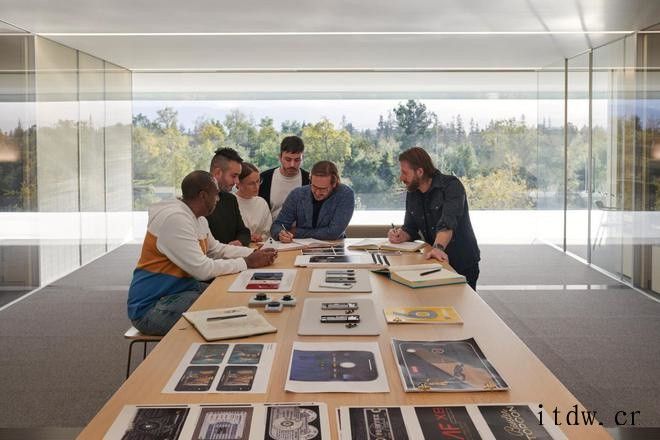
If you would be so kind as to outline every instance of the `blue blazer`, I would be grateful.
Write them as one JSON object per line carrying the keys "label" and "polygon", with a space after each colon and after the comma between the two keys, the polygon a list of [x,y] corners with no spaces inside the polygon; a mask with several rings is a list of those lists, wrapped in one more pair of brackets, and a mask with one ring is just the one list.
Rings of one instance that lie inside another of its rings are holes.
{"label": "blue blazer", "polygon": [[318,218],[316,228],[312,228],[313,218],[313,197],[310,185],[306,185],[295,189],[288,195],[278,216],[273,222],[271,229],[271,236],[277,238],[283,225],[289,230],[295,222],[296,226],[295,238],[312,238],[324,240],[334,240],[344,238],[346,229],[353,215],[355,204],[354,193],[352,189],[346,185],[340,183],[335,190],[325,201],[321,207]]}

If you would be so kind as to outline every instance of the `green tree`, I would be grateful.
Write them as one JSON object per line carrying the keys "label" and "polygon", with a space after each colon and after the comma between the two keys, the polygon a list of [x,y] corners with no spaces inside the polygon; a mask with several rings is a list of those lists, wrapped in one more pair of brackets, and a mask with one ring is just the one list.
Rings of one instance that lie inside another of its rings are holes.
{"label": "green tree", "polygon": [[351,136],[346,130],[340,129],[335,129],[334,124],[324,117],[319,123],[304,126],[302,133],[302,138],[305,144],[305,161],[310,165],[322,160],[329,160],[333,162],[341,169],[345,161],[351,154]]}
{"label": "green tree", "polygon": [[405,105],[401,103],[393,110],[396,118],[397,136],[396,136],[400,143],[401,149],[406,149],[421,144],[428,139],[429,134],[429,128],[434,120],[423,103],[412,100],[408,100]]}
{"label": "green tree", "polygon": [[461,143],[450,148],[443,156],[443,166],[441,167],[444,171],[455,175],[459,177],[472,177],[476,175],[478,163],[477,162],[473,147],[467,143]]}
{"label": "green tree", "polygon": [[190,147],[191,155],[191,160],[194,169],[199,169],[208,170],[211,160],[216,149],[224,147],[226,140],[226,133],[224,128],[219,121],[211,119],[198,119],[193,132],[192,142]]}
{"label": "green tree", "polygon": [[234,148],[242,155],[246,157],[252,157],[257,146],[256,139],[257,130],[252,119],[235,108],[228,113],[225,118],[224,125],[227,130],[227,140],[228,146]]}
{"label": "green tree", "polygon": [[513,174],[511,170],[503,169],[498,169],[491,173],[483,176],[462,179],[466,192],[469,205],[471,209],[528,209],[534,206],[529,195],[529,191],[524,182]]}
{"label": "green tree", "polygon": [[258,132],[256,138],[256,142],[258,146],[252,159],[255,165],[262,171],[279,165],[278,164],[280,136],[274,127],[272,118],[266,118],[261,119]]}
{"label": "green tree", "polygon": [[298,121],[293,121],[287,120],[281,123],[281,133],[286,136],[290,135],[301,136],[302,134],[302,129],[305,124]]}

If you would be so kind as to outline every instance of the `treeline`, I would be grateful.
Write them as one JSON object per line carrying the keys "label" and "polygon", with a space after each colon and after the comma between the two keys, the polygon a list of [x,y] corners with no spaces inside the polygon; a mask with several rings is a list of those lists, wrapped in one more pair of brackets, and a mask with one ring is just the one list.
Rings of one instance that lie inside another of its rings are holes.
{"label": "treeline", "polygon": [[[355,189],[359,209],[401,209],[404,198],[398,180],[398,153],[412,146],[420,146],[426,149],[442,171],[460,177],[467,190],[470,206],[475,209],[531,209],[536,205],[536,192],[541,182],[550,192],[555,182],[561,182],[563,172],[562,129],[545,128],[542,136],[538,136],[537,128],[528,126],[524,117],[492,121],[482,128],[472,120],[466,124],[459,115],[444,123],[420,101],[410,100],[400,104],[385,115],[380,115],[374,129],[357,130],[346,118],[337,126],[325,118],[315,122],[286,121],[276,128],[272,118],[266,117],[257,122],[239,110],[233,110],[221,121],[207,117],[198,119],[192,128],[180,126],[176,110],[168,107],[158,111],[153,121],[141,114],[134,116],[133,145],[135,209],[141,210],[160,198],[159,188],[177,189],[182,178],[193,169],[207,169],[214,150],[224,146],[235,148],[243,157],[263,170],[278,165],[279,143],[285,135],[299,135],[306,144],[304,167],[308,168],[319,159],[331,160],[339,166],[343,181]],[[537,171],[539,166],[545,169],[540,183]],[[544,160],[538,154],[542,149],[547,153]],[[545,146],[536,142],[547,142]]]}

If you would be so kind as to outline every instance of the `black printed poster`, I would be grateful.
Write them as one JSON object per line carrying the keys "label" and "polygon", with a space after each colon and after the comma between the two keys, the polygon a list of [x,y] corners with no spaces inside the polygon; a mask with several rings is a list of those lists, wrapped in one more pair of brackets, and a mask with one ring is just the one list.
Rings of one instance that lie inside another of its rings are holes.
{"label": "black printed poster", "polygon": [[415,411],[425,440],[482,440],[465,407],[415,407]]}
{"label": "black printed poster", "polygon": [[546,440],[552,440],[552,437],[539,422],[536,416],[528,406],[518,405],[491,405],[478,407],[486,422],[497,440],[516,440],[523,439]]}

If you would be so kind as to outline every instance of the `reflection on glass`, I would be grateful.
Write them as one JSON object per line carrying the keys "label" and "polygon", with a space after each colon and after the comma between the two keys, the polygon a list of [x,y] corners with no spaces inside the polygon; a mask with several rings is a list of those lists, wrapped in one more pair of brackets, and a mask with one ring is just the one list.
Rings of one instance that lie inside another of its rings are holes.
{"label": "reflection on glass", "polygon": [[565,85],[564,62],[542,69],[538,74],[538,164],[537,168],[538,186],[537,206],[538,212],[538,236],[542,240],[563,248],[564,244],[564,116],[564,89]]}
{"label": "reflection on glass", "polygon": [[589,53],[568,60],[568,77],[567,132],[567,169],[566,236],[567,250],[584,259],[588,258],[588,220],[589,212],[588,207],[589,161]]}

